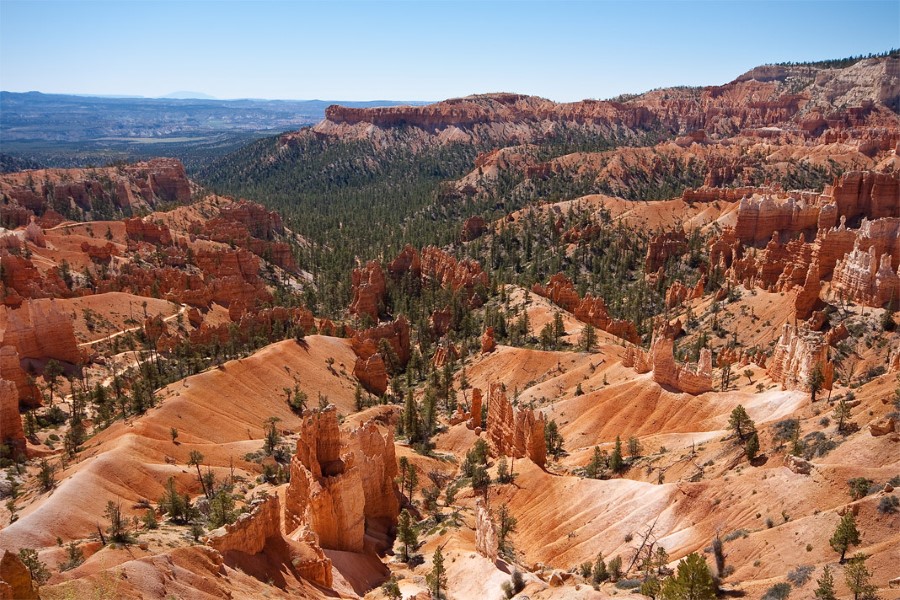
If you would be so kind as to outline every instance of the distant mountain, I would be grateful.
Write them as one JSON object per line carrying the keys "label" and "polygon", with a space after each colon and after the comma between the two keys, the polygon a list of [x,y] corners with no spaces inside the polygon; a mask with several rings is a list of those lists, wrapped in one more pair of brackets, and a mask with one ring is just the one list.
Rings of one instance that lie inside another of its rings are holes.
{"label": "distant mountain", "polygon": [[185,91],[177,91],[158,97],[162,99],[192,99],[215,100],[216,98],[210,95],[199,92]]}

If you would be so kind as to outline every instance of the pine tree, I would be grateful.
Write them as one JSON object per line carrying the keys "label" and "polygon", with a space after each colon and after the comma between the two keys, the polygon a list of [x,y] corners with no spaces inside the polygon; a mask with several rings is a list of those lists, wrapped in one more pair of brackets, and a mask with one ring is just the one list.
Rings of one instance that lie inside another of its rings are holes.
{"label": "pine tree", "polygon": [[837,600],[834,588],[834,579],[830,568],[827,564],[823,570],[822,577],[816,581],[818,585],[815,591],[815,597],[819,600]]}
{"label": "pine tree", "polygon": [[410,547],[415,548],[418,543],[418,537],[409,512],[405,509],[401,511],[398,519],[397,534],[399,541],[403,544],[403,548],[401,556],[402,561],[408,563],[411,557],[410,552]]}
{"label": "pine tree", "polygon": [[849,406],[844,397],[842,397],[837,403],[833,412],[832,417],[838,421],[838,431],[842,433],[845,431],[846,421],[851,417],[851,411]]}
{"label": "pine tree", "polygon": [[738,405],[730,414],[729,422],[729,426],[735,433],[741,442],[745,441],[745,437],[755,430],[755,426],[753,422],[742,405]]}
{"label": "pine tree", "polygon": [[609,464],[610,468],[613,472],[618,474],[624,471],[625,465],[622,453],[622,445],[620,436],[617,436],[616,439],[614,449],[610,457]]}
{"label": "pine tree", "polygon": [[840,553],[840,563],[844,564],[845,555],[850,546],[858,545],[861,541],[859,532],[856,525],[855,517],[852,511],[848,510],[841,519],[832,537],[830,538],[829,543],[833,550]]}
{"label": "pine tree", "polygon": [[586,352],[591,352],[597,341],[597,336],[595,328],[589,324],[585,324],[581,334],[580,343],[582,350]]}
{"label": "pine tree", "polygon": [[508,556],[512,555],[512,547],[508,537],[516,531],[517,520],[509,511],[508,507],[504,502],[501,506],[498,512],[498,548],[501,554]]}
{"label": "pine tree", "polygon": [[444,592],[447,586],[447,578],[441,546],[438,546],[435,551],[432,558],[432,570],[426,577],[432,600],[440,600],[446,598]]}
{"label": "pine tree", "polygon": [[758,435],[755,431],[749,437],[745,446],[745,453],[749,461],[753,461],[756,457],[759,451],[760,447]]}
{"label": "pine tree", "polygon": [[665,580],[660,591],[660,599],[665,600],[714,600],[716,596],[716,587],[711,573],[704,559],[698,553],[692,553],[679,563],[676,575]]}
{"label": "pine tree", "polygon": [[854,600],[877,600],[876,587],[870,583],[871,578],[871,574],[865,566],[865,562],[868,558],[865,554],[859,553],[850,559],[844,571],[845,577],[845,582],[852,593]]}

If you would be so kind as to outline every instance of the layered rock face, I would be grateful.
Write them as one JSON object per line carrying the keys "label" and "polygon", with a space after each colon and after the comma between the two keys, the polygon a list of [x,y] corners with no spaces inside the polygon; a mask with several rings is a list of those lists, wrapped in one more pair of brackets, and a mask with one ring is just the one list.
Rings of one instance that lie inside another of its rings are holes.
{"label": "layered rock face", "polygon": [[81,362],[83,358],[74,334],[74,325],[72,317],[60,310],[51,299],[27,300],[19,309],[10,309],[0,306],[0,338],[2,346],[11,346],[15,348],[20,358],[53,359],[73,364]]}
{"label": "layered rock face", "polygon": [[51,205],[51,199],[56,202],[67,201],[72,209],[87,212],[93,211],[98,206],[111,206],[125,210],[150,210],[162,203],[188,203],[191,199],[191,186],[181,162],[176,159],[158,158],[150,161],[115,167],[80,169],[47,169],[19,172],[0,175],[0,192],[11,200],[0,211],[4,216],[19,216],[17,221],[24,217],[26,221],[17,223],[25,226],[30,215],[45,215]]}
{"label": "layered rock face", "polygon": [[502,384],[491,384],[488,395],[487,440],[494,454],[519,458],[528,457],[537,465],[543,467],[546,463],[546,444],[544,434],[546,419],[544,415],[525,408],[514,408],[507,398]]}
{"label": "layered rock face", "polygon": [[[654,126],[676,135],[695,133],[691,142],[704,142],[707,137],[729,136],[742,132],[763,137],[787,131],[804,139],[836,139],[849,127],[873,129],[895,122],[897,117],[885,103],[892,103],[897,85],[896,58],[880,58],[863,61],[842,69],[786,68],[762,74],[757,69],[725,85],[696,89],[665,89],[652,91],[623,101],[585,101],[561,104],[537,97],[503,93],[456,98],[425,106],[399,106],[368,109],[332,106],[326,110],[326,119],[308,131],[284,136],[285,143],[300,135],[370,140],[381,146],[413,138],[422,146],[460,142],[510,145],[541,141],[551,132],[567,127],[576,131],[627,136]],[[877,147],[896,143],[889,124],[886,132],[873,134]],[[799,93],[795,86],[798,81],[804,83]]]}
{"label": "layered rock face", "polygon": [[637,373],[646,373],[652,371],[655,382],[695,395],[712,390],[712,356],[710,350],[706,348],[701,349],[698,365],[677,364],[674,358],[674,338],[670,328],[665,326],[656,328],[649,352],[645,352],[638,346],[628,346],[622,365],[635,369]]}
{"label": "layered rock face", "polygon": [[[871,219],[900,216],[900,175],[867,171],[856,171],[846,173],[836,180],[832,186],[826,188],[822,195],[822,202],[833,202],[837,209],[836,213],[838,217],[843,216],[849,219],[860,216],[865,216]],[[828,225],[835,226],[836,221]]]}
{"label": "layered rock face", "polygon": [[831,390],[833,378],[833,365],[828,359],[828,345],[823,334],[793,327],[786,322],[781,336],[768,363],[767,372],[773,380],[781,383],[783,389],[803,391],[810,391],[809,381],[810,375],[818,366],[823,375],[822,389]]}
{"label": "layered rock face", "polygon": [[17,451],[24,451],[26,443],[22,421],[19,412],[19,395],[14,383],[0,379],[0,443],[8,446]]}
{"label": "layered rock face", "polygon": [[380,264],[376,261],[369,261],[365,267],[354,269],[352,273],[352,290],[353,296],[350,308],[350,312],[357,315],[368,315],[374,323],[378,323],[379,307],[384,300],[385,288],[384,274]]}
{"label": "layered rock face", "polygon": [[580,298],[571,281],[564,275],[560,273],[552,276],[546,287],[535,284],[532,288],[533,292],[552,301],[553,303],[570,312],[579,320],[632,343],[638,343],[640,339],[634,324],[629,321],[611,318],[606,307],[605,302],[602,298],[586,294],[584,298]]}
{"label": "layered rock face", "polygon": [[286,497],[286,515],[291,529],[303,527],[315,533],[322,548],[358,552],[365,549],[365,533],[367,524],[382,519],[395,524],[399,509],[394,480],[397,472],[392,433],[382,435],[374,422],[369,422],[351,433],[346,444],[342,445],[336,409],[332,406],[305,417],[296,453],[291,463],[291,480]]}
{"label": "layered rock face", "polygon": [[[192,223],[189,229],[191,235],[199,239],[207,239],[221,243],[237,245],[248,250],[271,263],[291,272],[296,272],[297,266],[290,247],[285,241],[277,241],[278,237],[285,235],[285,229],[280,216],[255,203],[242,200],[236,203],[226,204],[220,208],[218,216],[202,223],[198,222]],[[216,201],[229,201],[215,196]]]}

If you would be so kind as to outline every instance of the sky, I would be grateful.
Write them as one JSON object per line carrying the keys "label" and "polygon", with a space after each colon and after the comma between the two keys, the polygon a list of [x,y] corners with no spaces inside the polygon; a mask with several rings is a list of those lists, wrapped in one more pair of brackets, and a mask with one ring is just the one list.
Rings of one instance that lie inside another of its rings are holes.
{"label": "sky", "polygon": [[223,99],[243,98],[353,100],[437,100],[471,94],[504,91],[539,95],[558,101],[603,98],[673,85],[712,85],[726,83],[754,66],[774,62],[815,60],[881,52],[900,47],[900,0],[866,1],[626,1],[400,1],[132,0],[106,1],[0,0],[0,90],[23,92],[159,96],[186,89]]}

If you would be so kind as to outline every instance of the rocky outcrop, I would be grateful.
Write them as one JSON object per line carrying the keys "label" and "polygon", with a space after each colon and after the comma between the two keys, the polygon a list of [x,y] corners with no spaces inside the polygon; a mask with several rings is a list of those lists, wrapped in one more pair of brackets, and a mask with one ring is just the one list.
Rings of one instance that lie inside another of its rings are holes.
{"label": "rocky outcrop", "polygon": [[822,389],[831,390],[833,378],[833,365],[828,359],[828,345],[822,333],[793,327],[786,323],[769,361],[767,371],[772,380],[780,383],[783,389],[805,391],[810,391],[809,381],[811,373],[817,368],[821,370],[823,377]]}
{"label": "rocky outcrop", "polygon": [[15,347],[7,345],[0,347],[0,379],[11,381],[16,387],[20,405],[24,408],[36,408],[41,405],[41,396],[34,382],[29,377],[22,367],[19,355]]}
{"label": "rocky outcrop", "polygon": [[896,428],[896,420],[891,416],[886,416],[869,424],[870,433],[873,437],[877,437],[892,434]]}
{"label": "rocky outcrop", "polygon": [[578,319],[612,335],[633,343],[638,343],[640,339],[634,324],[629,321],[611,318],[603,299],[587,293],[584,298],[580,298],[571,281],[564,275],[560,273],[552,276],[546,287],[535,284],[532,288],[533,292],[552,301],[553,303],[570,312]]}
{"label": "rocky outcrop", "polygon": [[239,516],[235,522],[209,532],[205,543],[223,554],[233,550],[251,555],[261,553],[270,538],[281,537],[281,509],[278,495],[270,495],[251,503],[251,511]]}
{"label": "rocky outcrop", "polygon": [[67,297],[73,294],[59,274],[59,269],[54,267],[42,274],[35,266],[31,260],[18,255],[0,253],[0,265],[2,265],[2,300],[5,305],[11,307],[19,307],[25,299],[32,298]]}
{"label": "rocky outcrop", "polygon": [[0,600],[39,600],[40,596],[36,585],[32,580],[30,571],[17,554],[5,549],[0,560]]}
{"label": "rocky outcrop", "polygon": [[474,240],[482,236],[487,230],[487,225],[484,219],[478,216],[474,216],[466,219],[462,227],[461,240],[464,242]]}
{"label": "rocky outcrop", "polygon": [[359,316],[366,315],[376,324],[379,319],[379,310],[384,301],[385,287],[384,273],[380,264],[376,261],[369,261],[364,267],[354,269],[352,273],[352,300],[350,308],[350,312]]}
{"label": "rocky outcrop", "polygon": [[800,457],[789,454],[785,456],[784,463],[791,471],[798,474],[809,475],[813,467],[812,463],[809,462]]}
{"label": "rocky outcrop", "polygon": [[679,306],[688,300],[697,299],[703,296],[705,285],[705,281],[702,277],[693,288],[686,286],[679,280],[675,280],[666,291],[665,300],[666,307],[670,309]]}
{"label": "rocky outcrop", "polygon": [[[9,202],[4,208],[4,213],[10,213],[9,208],[19,208],[26,217],[33,215],[43,215],[51,210],[49,206],[67,203],[70,210],[89,213],[99,206],[116,208],[126,212],[150,210],[163,203],[187,204],[191,199],[191,186],[181,162],[175,159],[160,158],[149,161],[114,167],[79,169],[46,169],[16,172],[0,175],[0,192],[8,198]],[[27,221],[18,224],[26,225]]]}
{"label": "rocky outcrop", "polygon": [[147,217],[142,218],[137,217],[124,220],[127,237],[137,242],[146,242],[155,245],[171,245],[173,240],[170,230],[165,224],[155,222]]}
{"label": "rocky outcrop", "polygon": [[354,365],[353,373],[364,389],[373,394],[380,396],[384,394],[387,390],[389,379],[384,359],[377,353],[365,358],[358,357]]}
{"label": "rocky outcrop", "polygon": [[42,299],[25,301],[19,309],[0,308],[0,345],[14,347],[22,359],[53,359],[73,364],[81,363],[84,357],[79,349],[74,333],[74,324],[72,316],[59,309],[53,300]]}
{"label": "rocky outcrop", "polygon": [[479,554],[493,561],[497,559],[499,546],[499,542],[497,532],[490,511],[486,506],[483,498],[479,497],[476,499],[475,512],[475,523],[476,549]]}
{"label": "rocky outcrop", "polygon": [[263,552],[267,545],[271,545],[277,552],[286,547],[289,553],[288,559],[293,567],[302,578],[325,587],[331,587],[333,583],[332,574],[332,562],[326,555],[311,532],[298,532],[289,539],[284,538],[281,525],[282,513],[278,494],[255,499],[250,505],[250,511],[239,516],[235,522],[212,531],[204,539],[205,543],[223,555],[226,561],[240,567],[245,556],[254,556]]}
{"label": "rocky outcrop", "polygon": [[[354,374],[369,392],[379,395],[384,394],[387,388],[387,366],[385,361],[397,359],[398,363],[394,368],[401,369],[408,363],[410,356],[410,347],[409,324],[405,317],[401,315],[394,322],[371,328],[357,332],[350,340],[351,346],[357,358],[354,368]],[[386,340],[393,352],[394,356],[382,356],[381,340]]]}
{"label": "rocky outcrop", "polygon": [[650,240],[645,260],[645,273],[655,273],[660,267],[664,267],[669,258],[673,256],[679,256],[685,253],[687,249],[687,241],[685,235],[682,231],[672,231],[656,235]]}
{"label": "rocky outcrop", "polygon": [[22,421],[19,411],[19,395],[15,385],[9,381],[0,379],[0,443],[9,447],[16,452],[24,452],[26,443]]}
{"label": "rocky outcrop", "polygon": [[346,447],[342,445],[336,410],[332,405],[325,409],[306,416],[302,425],[296,453],[291,463],[291,480],[286,495],[286,515],[291,529],[306,528],[315,533],[322,548],[358,552],[364,551],[366,526],[379,518],[395,523],[399,508],[393,479],[396,474],[392,433],[382,435],[375,424],[370,422],[350,434]]}
{"label": "rocky outcrop", "polygon": [[494,336],[494,328],[490,326],[485,329],[485,330],[481,338],[481,352],[484,354],[492,352],[496,347],[496,342]]}
{"label": "rocky outcrop", "polygon": [[408,244],[388,267],[388,272],[396,281],[406,277],[418,280],[423,284],[429,281],[435,282],[440,286],[455,292],[463,292],[471,307],[480,307],[484,300],[480,294],[476,293],[479,287],[486,288],[489,283],[488,277],[478,262],[467,258],[460,261],[442,250],[431,246],[423,248],[420,252]]}
{"label": "rocky outcrop", "polygon": [[546,444],[544,434],[546,418],[542,413],[536,413],[530,409],[513,407],[507,398],[502,384],[491,384],[488,397],[487,432],[487,439],[493,454],[520,458],[527,457],[542,468],[546,463]]}
{"label": "rocky outcrop", "polygon": [[656,328],[649,352],[646,352],[637,346],[628,346],[622,361],[623,366],[634,368],[637,373],[642,374],[652,371],[654,382],[695,395],[712,390],[712,358],[710,350],[706,348],[701,349],[698,363],[694,365],[686,364],[677,364],[674,358],[674,335],[682,326],[677,322],[674,327],[664,324]]}
{"label": "rocky outcrop", "polygon": [[452,426],[461,423],[465,423],[468,429],[473,430],[480,434],[482,426],[482,411],[483,403],[482,390],[476,387],[472,391],[472,397],[470,402],[466,405],[459,403],[456,411],[450,420]]}
{"label": "rocky outcrop", "polygon": [[794,299],[794,313],[796,319],[803,320],[810,318],[817,303],[819,303],[819,296],[821,288],[821,284],[819,276],[819,268],[817,263],[813,262],[806,273],[806,277],[803,285],[796,288]]}
{"label": "rocky outcrop", "polygon": [[46,241],[43,229],[36,223],[34,217],[32,217],[24,232],[24,239],[36,246],[42,248],[46,247]]}
{"label": "rocky outcrop", "polygon": [[666,385],[687,393],[695,395],[712,390],[712,361],[710,349],[705,348],[701,349],[698,365],[677,364],[674,358],[674,340],[668,336],[660,335],[653,342],[651,346],[651,352],[653,363],[653,380],[662,385]]}

